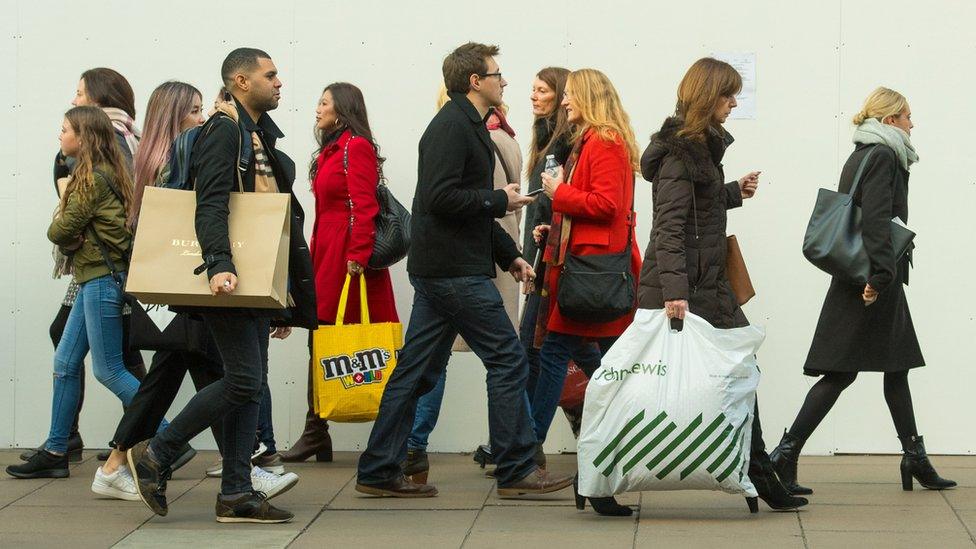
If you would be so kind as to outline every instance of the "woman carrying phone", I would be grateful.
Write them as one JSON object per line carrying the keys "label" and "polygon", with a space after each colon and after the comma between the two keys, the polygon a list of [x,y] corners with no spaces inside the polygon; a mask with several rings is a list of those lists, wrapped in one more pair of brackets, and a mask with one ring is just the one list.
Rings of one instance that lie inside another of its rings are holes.
{"label": "woman carrying phone", "polygon": [[[727,250],[726,230],[727,210],[739,207],[758,190],[759,172],[752,172],[736,181],[726,182],[722,162],[733,137],[722,127],[736,104],[735,96],[741,89],[742,81],[738,72],[727,63],[711,58],[702,58],[689,68],[678,87],[676,111],[652,137],[640,160],[643,178],[652,182],[653,224],[640,277],[639,302],[641,309],[665,309],[669,318],[683,319],[688,312],[703,318],[713,326],[722,329],[747,326],[749,322],[737,302],[725,269]],[[752,426],[752,446],[748,473],[761,498],[773,509],[792,509],[808,504],[806,499],[792,496],[776,476],[763,442],[757,401]],[[750,500],[750,510],[756,512],[755,501]]]}
{"label": "woman carrying phone", "polygon": [[[611,320],[597,322],[578,316],[559,305],[560,280],[568,257],[625,253],[629,256],[633,281],[637,280],[640,264],[640,252],[634,240],[634,172],[638,165],[638,156],[633,129],[615,88],[605,74],[595,69],[580,69],[569,74],[562,103],[566,110],[568,121],[575,126],[571,142],[573,146],[565,171],[560,169],[554,177],[547,173],[541,175],[546,196],[552,200],[553,217],[545,252],[547,267],[545,283],[549,298],[543,305],[548,312],[547,329],[540,352],[540,375],[530,402],[536,437],[540,444],[545,440],[556,410],[567,372],[567,365],[574,354],[595,340],[602,356],[632,321],[636,302],[628,312]],[[593,507],[600,515],[629,516],[633,511],[610,498],[589,498]],[[577,495],[576,506],[582,510],[586,499]]]}
{"label": "woman carrying phone", "polygon": [[784,483],[795,493],[812,493],[811,489],[797,485],[797,460],[804,443],[828,413],[843,391],[854,382],[860,372],[883,372],[885,399],[903,450],[900,470],[903,490],[913,490],[913,477],[925,488],[938,490],[955,487],[957,482],[940,477],[928,459],[922,436],[918,435],[908,380],[909,371],[924,364],[903,287],[908,281],[911,251],[903,257],[895,257],[891,244],[890,225],[893,217],[907,223],[909,168],[919,159],[910,138],[913,125],[907,99],[895,91],[880,86],[868,96],[861,111],[852,119],[856,127],[853,138],[855,147],[841,173],[839,192],[850,192],[859,165],[869,156],[853,200],[863,214],[863,241],[871,266],[871,275],[863,288],[834,278],[827,293],[804,368],[805,375],[822,377],[810,390],[796,418],[771,457]]}

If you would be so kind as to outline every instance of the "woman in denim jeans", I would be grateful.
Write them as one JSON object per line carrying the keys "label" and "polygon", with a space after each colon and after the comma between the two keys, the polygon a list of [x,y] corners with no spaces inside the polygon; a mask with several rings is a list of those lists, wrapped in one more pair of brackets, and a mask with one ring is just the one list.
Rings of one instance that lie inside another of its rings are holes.
{"label": "woman in denim jeans", "polygon": [[80,288],[55,354],[54,367],[54,391],[50,432],[45,447],[24,464],[7,467],[7,473],[18,478],[61,478],[68,477],[67,440],[79,398],[81,372],[85,355],[90,351],[95,377],[126,405],[136,393],[140,382],[125,368],[123,361],[122,326],[123,293],[121,288],[127,267],[126,262],[132,239],[128,221],[133,192],[132,182],[110,119],[100,108],[82,105],[66,112],[60,136],[62,153],[77,160],[54,219],[48,230],[48,238],[71,255],[71,268]]}

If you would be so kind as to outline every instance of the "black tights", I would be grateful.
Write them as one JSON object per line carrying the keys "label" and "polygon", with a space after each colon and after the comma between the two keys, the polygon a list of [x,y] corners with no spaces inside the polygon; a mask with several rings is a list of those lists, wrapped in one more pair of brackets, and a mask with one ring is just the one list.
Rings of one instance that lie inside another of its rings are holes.
{"label": "black tights", "polygon": [[[856,380],[857,372],[837,372],[825,374],[810,390],[789,432],[793,436],[803,442],[811,435],[833,406],[842,392]],[[884,377],[884,394],[898,437],[917,435],[917,431],[908,379],[908,370],[894,372],[885,372]]]}

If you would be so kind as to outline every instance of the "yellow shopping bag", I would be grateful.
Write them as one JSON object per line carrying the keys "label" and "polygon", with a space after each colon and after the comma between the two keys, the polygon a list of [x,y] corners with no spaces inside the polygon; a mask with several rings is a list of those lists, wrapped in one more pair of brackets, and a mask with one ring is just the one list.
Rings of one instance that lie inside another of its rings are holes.
{"label": "yellow shopping bag", "polygon": [[376,418],[384,388],[396,365],[397,355],[403,342],[402,323],[370,323],[365,280],[360,279],[361,324],[345,325],[343,321],[352,278],[347,274],[340,298],[335,326],[320,326],[313,334],[313,347],[314,365],[313,390],[314,410],[323,419],[339,422],[360,422],[371,421]]}

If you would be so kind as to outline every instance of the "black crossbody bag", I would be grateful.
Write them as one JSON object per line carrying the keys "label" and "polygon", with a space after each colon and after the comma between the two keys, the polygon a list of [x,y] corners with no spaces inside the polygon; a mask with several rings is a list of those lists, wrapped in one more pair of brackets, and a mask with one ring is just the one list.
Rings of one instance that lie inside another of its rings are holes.
{"label": "black crossbody bag", "polygon": [[636,301],[636,285],[631,269],[631,249],[633,234],[633,225],[635,214],[632,202],[627,225],[628,234],[626,246],[622,252],[609,254],[587,255],[579,255],[567,254],[559,280],[557,301],[561,315],[572,320],[589,323],[601,323],[608,322],[621,318],[634,310]]}

